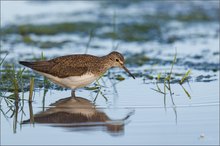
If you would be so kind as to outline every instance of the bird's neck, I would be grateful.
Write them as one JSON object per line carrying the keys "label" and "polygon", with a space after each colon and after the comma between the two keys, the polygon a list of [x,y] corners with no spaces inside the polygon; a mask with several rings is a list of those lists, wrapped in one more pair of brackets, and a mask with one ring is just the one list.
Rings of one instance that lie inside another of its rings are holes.
{"label": "bird's neck", "polygon": [[101,61],[104,66],[106,70],[112,67],[111,60],[110,61],[110,56],[108,55],[101,57]]}

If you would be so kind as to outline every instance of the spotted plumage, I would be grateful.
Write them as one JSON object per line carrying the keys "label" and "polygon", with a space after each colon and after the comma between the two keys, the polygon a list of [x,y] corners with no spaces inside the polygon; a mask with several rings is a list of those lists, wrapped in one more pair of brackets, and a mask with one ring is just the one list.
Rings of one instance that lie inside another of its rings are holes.
{"label": "spotted plumage", "polygon": [[48,78],[53,82],[60,85],[60,86],[67,87],[73,89],[83,87],[91,83],[97,79],[98,78],[111,67],[118,67],[122,68],[126,71],[134,78],[134,77],[128,70],[124,65],[124,59],[123,55],[118,52],[114,51],[115,52],[112,52],[107,55],[100,57],[91,55],[83,54],[79,54],[63,56],[59,57],[46,61],[28,62],[24,61],[20,61],[19,63],[32,69],[44,76]]}

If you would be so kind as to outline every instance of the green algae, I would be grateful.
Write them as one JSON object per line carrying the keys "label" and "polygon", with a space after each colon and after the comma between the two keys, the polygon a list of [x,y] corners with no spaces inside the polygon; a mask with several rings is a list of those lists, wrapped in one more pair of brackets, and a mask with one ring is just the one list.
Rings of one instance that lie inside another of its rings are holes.
{"label": "green algae", "polygon": [[30,36],[26,35],[22,37],[23,42],[28,45],[35,46],[36,46],[42,49],[56,48],[60,48],[67,43],[68,43],[72,42],[70,40],[58,41],[59,42],[55,41],[57,42],[53,41],[39,41],[33,40]]}
{"label": "green algae", "polygon": [[125,80],[125,78],[124,77],[120,75],[116,75],[115,78],[116,80],[121,81]]}
{"label": "green algae", "polygon": [[115,39],[122,40],[128,42],[143,42],[153,40],[160,40],[162,36],[161,35],[161,26],[157,23],[150,23],[146,22],[144,23],[129,23],[131,24],[122,23],[117,25],[117,32],[110,32],[110,31],[99,34],[101,35],[97,37]]}
{"label": "green algae", "polygon": [[[114,14],[114,24],[112,24],[108,21],[96,22],[92,21],[72,22],[65,22],[45,24],[20,24],[10,25],[6,26],[1,29],[1,34],[3,37],[9,34],[18,34],[23,36],[23,42],[29,44],[33,44],[32,40],[27,36],[31,34],[40,35],[51,35],[64,34],[62,33],[69,34],[76,34],[82,36],[89,36],[91,30],[96,30],[96,33],[94,37],[101,38],[126,41],[127,42],[144,42],[154,40],[165,43],[173,43],[180,40],[185,39],[176,35],[169,36],[166,38],[163,37],[163,34],[170,30],[169,25],[169,21],[178,21],[182,23],[188,24],[200,22],[204,22],[219,21],[219,14],[210,14],[204,10],[199,8],[194,9],[189,11],[185,13],[178,13],[174,15],[167,13],[145,14],[140,14],[138,18],[144,21],[138,22],[134,22],[132,21],[128,23],[122,22],[118,23],[115,22],[115,18],[118,14]],[[132,17],[126,15],[122,17]],[[219,12],[219,9],[214,11]],[[133,16],[131,19],[134,20]],[[104,19],[109,19],[108,17]],[[105,29],[105,31],[102,30]]]}
{"label": "green algae", "polygon": [[[69,23],[71,22],[67,23],[57,23],[53,24],[37,25],[27,24],[29,25],[19,25],[14,27],[14,32],[16,32],[19,34],[24,35],[30,34],[43,35],[54,35],[60,33],[81,33],[86,35],[88,31],[88,25],[90,28],[97,27],[98,27],[98,25],[97,23],[89,22]],[[10,31],[10,29],[6,29],[6,32],[10,32],[13,33],[13,31]]]}
{"label": "green algae", "polygon": [[214,20],[214,18],[208,15],[204,10],[199,9],[195,9],[190,12],[185,14],[177,14],[174,19],[179,20],[177,21],[191,22],[206,21],[210,21]]}

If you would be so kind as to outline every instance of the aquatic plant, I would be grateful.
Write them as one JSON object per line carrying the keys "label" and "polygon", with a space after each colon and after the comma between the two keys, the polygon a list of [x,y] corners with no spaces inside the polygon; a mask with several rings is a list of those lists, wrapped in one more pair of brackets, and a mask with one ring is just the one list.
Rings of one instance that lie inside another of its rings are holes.
{"label": "aquatic plant", "polygon": [[184,75],[180,81],[181,86],[188,78],[191,72],[191,70],[188,70]]}
{"label": "aquatic plant", "polygon": [[[152,88],[151,89],[159,93],[164,95],[164,106],[166,109],[166,99],[167,101],[166,97],[167,91],[168,89],[170,96],[173,106],[175,106],[175,101],[174,103],[173,95],[174,93],[172,91],[171,84],[173,72],[173,68],[175,63],[176,63],[177,57],[177,51],[175,48],[175,52],[173,60],[171,64],[171,66],[170,70],[168,74],[163,74],[164,78],[163,85],[163,91],[158,84],[161,78],[162,74],[163,73],[158,73],[157,78],[156,85],[156,89]],[[184,88],[182,84],[187,81],[190,75],[191,71],[192,70],[188,70],[181,79],[180,81],[179,79],[179,84],[180,84],[185,93],[189,98],[190,99],[191,97],[188,91]]]}
{"label": "aquatic plant", "polygon": [[32,100],[34,88],[34,79],[33,76],[30,80],[30,84],[29,95],[29,102],[33,101]]}

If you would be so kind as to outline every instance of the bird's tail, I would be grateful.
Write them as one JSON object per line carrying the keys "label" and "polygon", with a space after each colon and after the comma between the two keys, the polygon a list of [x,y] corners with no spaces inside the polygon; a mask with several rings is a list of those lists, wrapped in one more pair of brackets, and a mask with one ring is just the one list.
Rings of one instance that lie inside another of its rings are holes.
{"label": "bird's tail", "polygon": [[19,63],[27,67],[37,71],[44,72],[49,72],[49,71],[51,68],[51,63],[50,63],[47,61],[43,61],[31,62],[23,61],[19,61]]}
{"label": "bird's tail", "polygon": [[21,64],[28,67],[32,66],[34,64],[31,62],[23,61],[19,61],[19,64]]}

